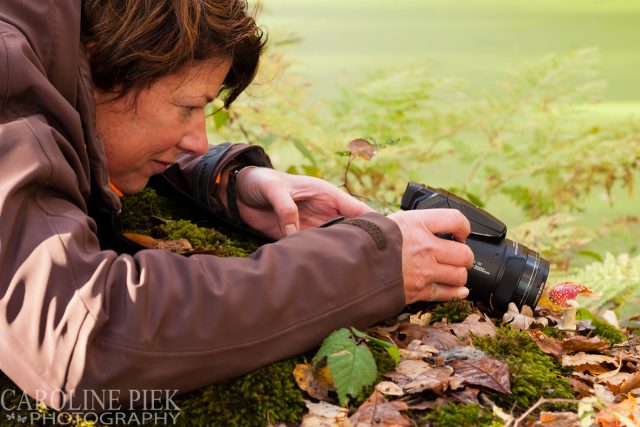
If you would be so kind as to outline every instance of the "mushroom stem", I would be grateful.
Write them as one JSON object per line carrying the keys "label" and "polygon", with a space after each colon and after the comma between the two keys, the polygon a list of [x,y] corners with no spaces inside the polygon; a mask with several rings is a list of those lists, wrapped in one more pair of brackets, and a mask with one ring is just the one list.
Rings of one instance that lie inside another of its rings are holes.
{"label": "mushroom stem", "polygon": [[563,309],[562,315],[558,327],[559,329],[567,331],[576,331],[576,320],[577,308],[579,307],[579,303],[574,300],[570,300],[566,303],[571,306],[567,309]]}

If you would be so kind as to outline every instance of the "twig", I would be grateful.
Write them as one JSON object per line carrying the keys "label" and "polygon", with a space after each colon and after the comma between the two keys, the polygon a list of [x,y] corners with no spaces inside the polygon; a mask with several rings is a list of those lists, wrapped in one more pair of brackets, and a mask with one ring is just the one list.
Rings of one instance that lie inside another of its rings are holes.
{"label": "twig", "polygon": [[517,419],[516,420],[513,427],[518,427],[520,423],[528,416],[532,413],[539,407],[544,404],[551,403],[579,403],[580,401],[576,399],[557,398],[553,399],[540,398],[537,402]]}
{"label": "twig", "polygon": [[344,181],[343,185],[349,194],[353,196],[353,194],[351,190],[348,185],[348,175],[352,160],[354,156],[350,152],[348,162],[345,168],[344,177]]}

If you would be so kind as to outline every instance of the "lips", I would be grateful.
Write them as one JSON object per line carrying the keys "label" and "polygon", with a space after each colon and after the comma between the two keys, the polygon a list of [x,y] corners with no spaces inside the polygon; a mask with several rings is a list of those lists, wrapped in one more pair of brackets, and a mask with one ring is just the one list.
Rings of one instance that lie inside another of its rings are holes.
{"label": "lips", "polygon": [[157,160],[153,160],[152,163],[152,167],[155,173],[161,173],[165,172],[167,168],[173,164],[175,162],[168,162]]}

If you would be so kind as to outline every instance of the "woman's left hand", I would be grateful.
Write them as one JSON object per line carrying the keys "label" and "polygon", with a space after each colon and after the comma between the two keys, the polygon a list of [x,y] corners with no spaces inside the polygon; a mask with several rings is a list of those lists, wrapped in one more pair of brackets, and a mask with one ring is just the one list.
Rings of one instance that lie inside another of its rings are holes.
{"label": "woman's left hand", "polygon": [[356,199],[324,180],[307,176],[287,174],[273,169],[260,167],[247,167],[238,173],[236,184],[237,204],[241,218],[249,226],[269,236],[277,239],[298,231],[318,226],[337,217],[356,217],[374,211],[368,205]]}

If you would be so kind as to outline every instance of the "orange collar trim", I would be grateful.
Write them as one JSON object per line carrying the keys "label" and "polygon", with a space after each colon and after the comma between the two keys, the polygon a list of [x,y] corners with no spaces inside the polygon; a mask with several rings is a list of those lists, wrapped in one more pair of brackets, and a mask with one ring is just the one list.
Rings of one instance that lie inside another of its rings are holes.
{"label": "orange collar trim", "polygon": [[109,182],[109,187],[119,196],[117,197],[123,198],[124,194],[111,182]]}

